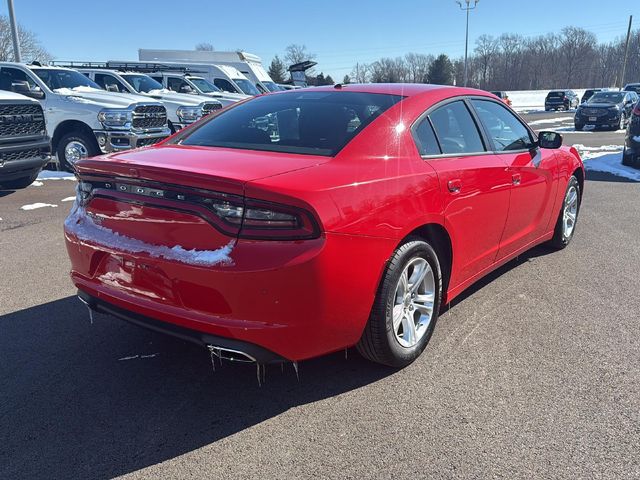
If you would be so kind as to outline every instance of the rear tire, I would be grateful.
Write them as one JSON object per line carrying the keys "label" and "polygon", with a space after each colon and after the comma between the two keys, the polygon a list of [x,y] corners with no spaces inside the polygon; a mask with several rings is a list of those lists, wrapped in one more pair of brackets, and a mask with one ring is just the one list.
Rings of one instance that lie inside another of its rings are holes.
{"label": "rear tire", "polygon": [[99,154],[99,148],[94,136],[81,131],[67,133],[59,141],[56,151],[57,157],[61,168],[70,172],[74,172],[74,164],[78,161],[85,158],[89,158]]}
{"label": "rear tire", "polygon": [[575,125],[574,123],[575,130],[578,131],[582,131],[584,127],[584,124],[582,124],[576,123]]}
{"label": "rear tire", "polygon": [[563,202],[556,224],[553,237],[549,242],[549,246],[554,249],[559,250],[564,249],[570,242],[575,232],[575,228],[580,208],[581,200],[580,185],[576,177],[572,175],[569,180]]}
{"label": "rear tire", "polygon": [[393,367],[400,368],[412,363],[424,350],[429,341],[437,320],[442,294],[442,276],[439,261],[435,251],[429,244],[417,237],[412,237],[400,246],[393,254],[386,268],[368,321],[357,347],[358,351],[366,358],[372,361]]}
{"label": "rear tire", "polygon": [[40,169],[29,176],[20,178],[14,180],[2,182],[0,187],[5,189],[12,190],[22,189],[27,187],[33,183],[37,179]]}

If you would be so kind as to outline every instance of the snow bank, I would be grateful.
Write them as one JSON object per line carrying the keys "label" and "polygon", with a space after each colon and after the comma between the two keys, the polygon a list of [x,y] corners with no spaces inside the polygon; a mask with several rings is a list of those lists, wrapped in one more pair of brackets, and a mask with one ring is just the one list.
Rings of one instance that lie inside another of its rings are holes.
{"label": "snow bank", "polygon": [[607,145],[600,147],[587,147],[580,144],[573,145],[580,153],[584,162],[585,169],[588,170],[608,173],[631,180],[640,182],[640,171],[631,167],[622,165],[622,151],[623,147],[619,145]]}
{"label": "snow bank", "polygon": [[528,122],[529,126],[533,126],[545,124],[550,124],[566,122],[570,122],[573,124],[574,117],[555,117],[557,118],[542,119]]}
{"label": "snow bank", "polygon": [[66,231],[81,240],[101,247],[113,253],[144,253],[156,258],[162,258],[168,260],[172,260],[187,264],[199,266],[232,265],[233,261],[230,257],[234,244],[233,239],[225,246],[215,250],[188,250],[178,245],[172,247],[149,244],[143,241],[120,234],[98,224],[87,214],[84,208],[79,207],[74,203],[71,212],[64,223]]}
{"label": "snow bank", "polygon": [[19,208],[22,210],[26,211],[33,210],[41,208],[50,207],[55,208],[59,205],[45,203],[37,202],[37,203],[25,205]]}
{"label": "snow bank", "polygon": [[[510,91],[507,91],[507,94],[512,103],[512,108],[519,112],[544,111],[544,103],[547,93],[552,90],[545,90]],[[586,89],[575,89],[574,91],[581,99]]]}

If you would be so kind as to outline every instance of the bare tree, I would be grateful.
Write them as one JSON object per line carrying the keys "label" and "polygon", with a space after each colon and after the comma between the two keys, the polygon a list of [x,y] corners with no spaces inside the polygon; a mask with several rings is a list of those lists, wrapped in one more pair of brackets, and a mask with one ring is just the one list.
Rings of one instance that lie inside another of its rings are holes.
{"label": "bare tree", "polygon": [[486,88],[489,80],[489,70],[492,65],[498,51],[498,46],[497,42],[493,36],[487,35],[486,34],[480,36],[476,41],[476,46],[474,50],[475,58],[477,58],[480,70],[480,81],[479,83],[481,88]]}
{"label": "bare tree", "polygon": [[[25,29],[20,25],[18,25],[18,31],[22,60],[27,62],[34,61],[39,61],[43,63],[50,61],[53,57],[41,44],[35,33]],[[0,15],[0,61],[14,61],[14,56],[12,38],[10,26],[8,18]]]}
{"label": "bare tree", "polygon": [[[292,65],[305,61],[310,60],[316,60],[316,55],[312,53],[308,52],[306,45],[295,44],[291,44],[286,47],[285,52],[284,58],[285,64],[287,68]],[[306,71],[306,75],[310,77],[315,76],[315,68],[311,68]]]}
{"label": "bare tree", "polygon": [[371,68],[369,64],[363,63],[357,63],[354,67],[350,75],[352,82],[357,83],[368,83],[370,80],[370,76]]}
{"label": "bare tree", "polygon": [[429,68],[434,59],[433,55],[428,55],[416,53],[409,53],[405,55],[404,60],[405,67],[407,71],[406,81],[414,83],[426,83],[428,74]]}
{"label": "bare tree", "polygon": [[202,42],[197,44],[196,43],[195,50],[200,51],[214,51],[214,46],[210,43],[206,42]]}
{"label": "bare tree", "polygon": [[561,30],[560,51],[560,57],[561,61],[559,67],[564,71],[564,84],[568,86],[575,83],[575,79],[583,76],[586,72],[586,68],[593,59],[595,53],[596,39],[594,34],[581,28],[573,27],[566,27]]}

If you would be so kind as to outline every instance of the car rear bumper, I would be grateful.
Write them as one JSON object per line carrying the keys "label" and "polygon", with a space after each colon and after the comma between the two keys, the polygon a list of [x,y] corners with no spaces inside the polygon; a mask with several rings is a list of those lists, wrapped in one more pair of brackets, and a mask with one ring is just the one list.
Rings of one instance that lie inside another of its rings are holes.
{"label": "car rear bumper", "polygon": [[[38,172],[47,164],[50,159],[50,145],[48,137],[32,142],[0,146],[0,181],[8,181],[28,177]],[[20,158],[22,153],[25,158]]]}
{"label": "car rear bumper", "polygon": [[109,252],[79,240],[67,231],[65,235],[72,266],[71,276],[82,297],[96,310],[195,342],[238,350],[249,349],[262,361],[302,360],[342,349],[356,344],[367,321],[385,263],[395,247],[393,240],[330,234],[318,239],[293,242],[239,240],[230,254],[233,264],[208,267],[189,265],[169,260]]}

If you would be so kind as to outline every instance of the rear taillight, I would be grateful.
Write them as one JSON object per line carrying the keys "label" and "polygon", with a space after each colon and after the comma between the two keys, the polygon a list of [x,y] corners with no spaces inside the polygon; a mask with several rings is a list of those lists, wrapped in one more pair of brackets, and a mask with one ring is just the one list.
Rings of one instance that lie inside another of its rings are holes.
{"label": "rear taillight", "polygon": [[79,183],[77,200],[83,207],[95,196],[117,197],[126,201],[132,201],[136,203],[145,203],[185,211],[191,211],[205,219],[220,231],[228,235],[243,238],[273,240],[293,240],[317,238],[320,234],[320,229],[314,217],[305,209],[282,204],[269,202],[211,191],[189,189],[177,190],[175,186],[123,183],[116,181],[90,181],[84,180]]}

